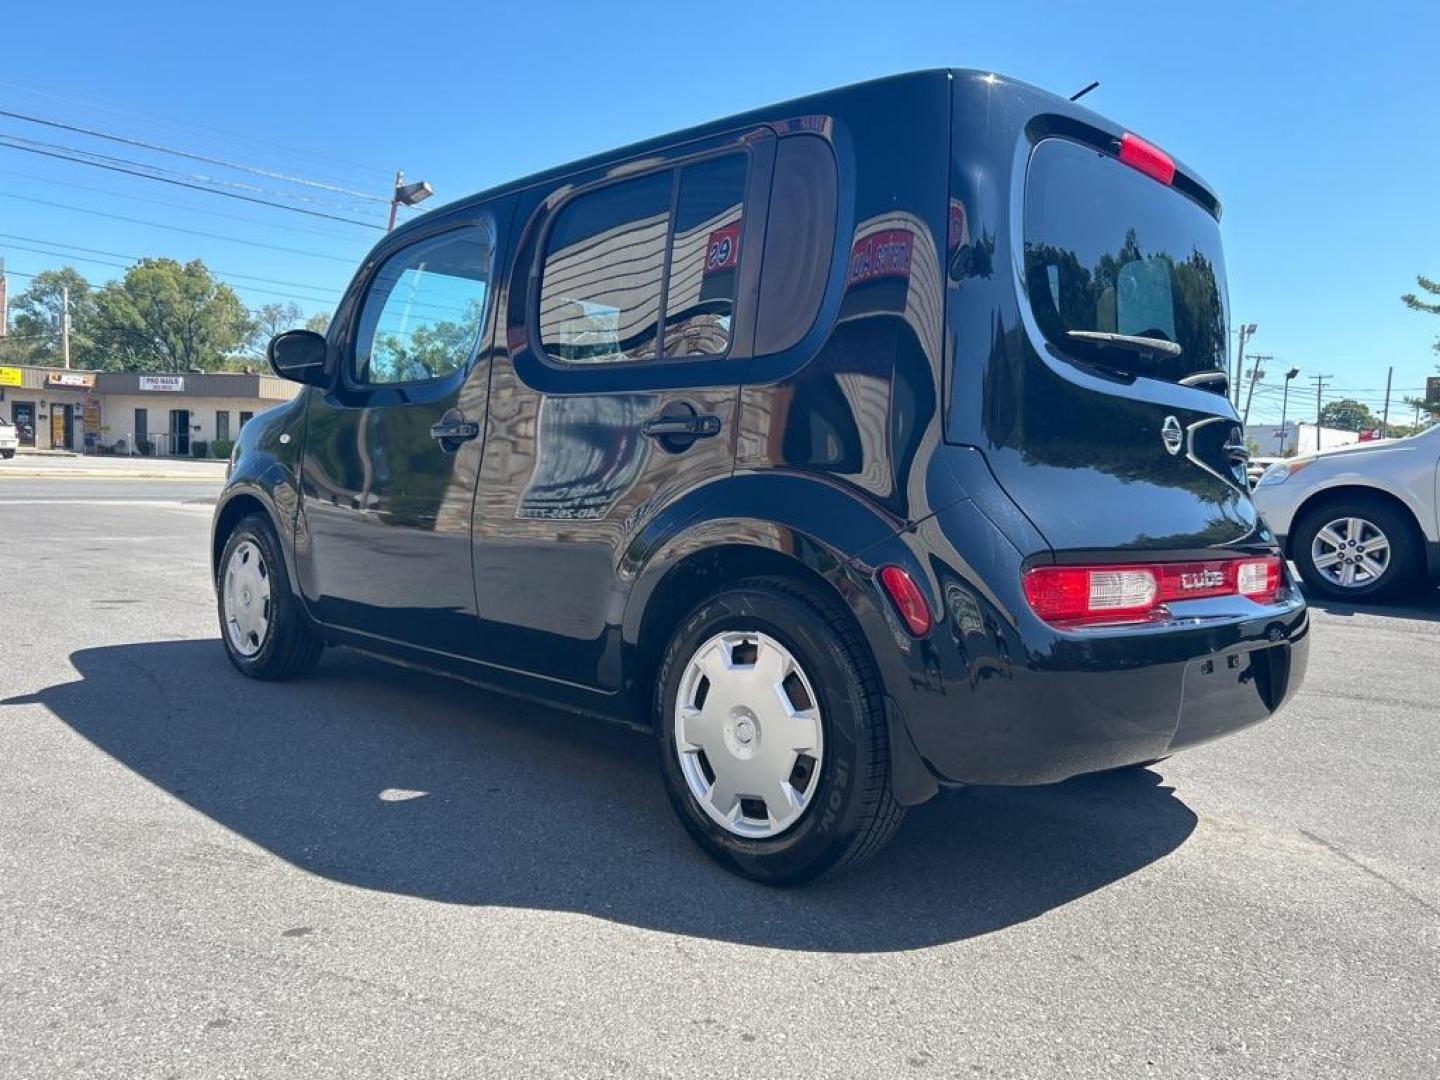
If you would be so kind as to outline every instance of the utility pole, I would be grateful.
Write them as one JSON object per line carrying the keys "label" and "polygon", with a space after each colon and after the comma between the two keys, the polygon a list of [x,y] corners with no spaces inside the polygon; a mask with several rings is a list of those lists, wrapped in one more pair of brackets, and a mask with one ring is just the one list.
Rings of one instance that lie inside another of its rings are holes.
{"label": "utility pole", "polygon": [[1247,358],[1252,361],[1253,365],[1251,373],[1250,385],[1242,418],[1242,425],[1248,425],[1248,416],[1253,397],[1256,382],[1264,376],[1261,367],[1262,362],[1273,360],[1273,356],[1252,354]]}
{"label": "utility pole", "polygon": [[1384,406],[1382,416],[1382,422],[1381,435],[1382,439],[1388,438],[1388,415],[1393,375],[1393,364],[1387,371],[1387,380]]}
{"label": "utility pole", "polygon": [[1238,410],[1240,395],[1240,386],[1242,375],[1244,352],[1247,339],[1253,336],[1259,327],[1254,323],[1240,325],[1237,329],[1238,339],[1238,346],[1237,353],[1230,382],[1234,404]]}
{"label": "utility pole", "polygon": [[1313,375],[1309,377],[1316,383],[1317,418],[1316,423],[1316,446],[1317,454],[1321,449],[1321,415],[1323,407],[1322,400],[1322,395],[1324,384],[1331,379],[1333,375]]}
{"label": "utility pole", "polygon": [[61,324],[63,366],[66,370],[70,368],[70,308],[68,286],[63,286],[62,291],[62,301]]}

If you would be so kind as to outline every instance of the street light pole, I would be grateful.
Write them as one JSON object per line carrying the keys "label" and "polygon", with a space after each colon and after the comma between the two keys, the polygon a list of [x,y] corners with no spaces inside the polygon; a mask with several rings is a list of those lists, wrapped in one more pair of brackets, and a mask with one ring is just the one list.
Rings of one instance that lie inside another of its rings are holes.
{"label": "street light pole", "polygon": [[1280,456],[1284,457],[1286,444],[1288,440],[1286,425],[1288,413],[1288,391],[1290,383],[1299,373],[1300,368],[1293,367],[1286,372],[1284,380],[1284,388],[1282,396],[1282,419],[1280,427]]}
{"label": "street light pole", "polygon": [[393,231],[395,225],[399,205],[414,206],[433,195],[433,188],[426,180],[405,184],[403,171],[396,170],[386,232]]}

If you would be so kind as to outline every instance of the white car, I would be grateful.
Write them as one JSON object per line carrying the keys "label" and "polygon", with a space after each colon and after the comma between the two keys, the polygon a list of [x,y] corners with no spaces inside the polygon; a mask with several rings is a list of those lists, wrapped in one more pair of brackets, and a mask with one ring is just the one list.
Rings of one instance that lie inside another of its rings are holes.
{"label": "white car", "polygon": [[1354,601],[1391,597],[1424,581],[1440,581],[1440,518],[1436,485],[1440,483],[1440,429],[1440,425],[1403,439],[1361,443],[1315,455],[1300,456],[1270,465],[1253,489],[1253,501],[1314,594]]}
{"label": "white car", "polygon": [[1284,460],[1278,457],[1251,457],[1246,464],[1247,481],[1249,488],[1253,489],[1263,474],[1270,466]]}
{"label": "white car", "polygon": [[19,440],[17,430],[13,424],[6,418],[0,416],[0,459],[12,459],[18,451]]}

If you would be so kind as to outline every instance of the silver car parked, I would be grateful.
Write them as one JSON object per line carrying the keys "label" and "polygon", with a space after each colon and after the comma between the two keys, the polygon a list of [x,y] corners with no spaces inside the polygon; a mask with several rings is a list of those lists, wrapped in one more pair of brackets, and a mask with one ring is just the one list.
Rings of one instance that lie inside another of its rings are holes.
{"label": "silver car parked", "polygon": [[0,417],[0,458],[7,459],[13,458],[17,451],[19,443],[17,429],[11,422],[4,417]]}
{"label": "silver car parked", "polygon": [[1440,430],[1439,426],[1403,439],[1364,443],[1315,455],[1300,456],[1270,465],[1255,486],[1252,499],[1313,593],[1333,598],[1359,601],[1394,597],[1423,582],[1440,580],[1440,518],[1436,485],[1440,485]]}

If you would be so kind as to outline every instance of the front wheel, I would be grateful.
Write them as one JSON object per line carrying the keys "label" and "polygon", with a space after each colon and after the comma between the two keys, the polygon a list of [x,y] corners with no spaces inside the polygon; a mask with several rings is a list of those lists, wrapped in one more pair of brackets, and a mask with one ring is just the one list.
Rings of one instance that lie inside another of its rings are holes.
{"label": "front wheel", "polygon": [[1319,595],[1344,601],[1361,602],[1389,596],[1416,579],[1422,568],[1422,554],[1410,522],[1391,507],[1375,498],[1353,497],[1325,504],[1305,514],[1295,530],[1291,554],[1307,586]]}
{"label": "front wheel", "polygon": [[277,536],[267,517],[252,513],[241,520],[228,538],[220,562],[217,583],[217,601],[222,640],[231,663],[245,676],[265,680],[281,680],[296,677],[309,671],[319,659],[325,645],[310,624],[292,590]]}
{"label": "front wheel", "polygon": [[655,704],[661,769],[671,801],[687,830],[711,856],[737,874],[771,884],[795,884],[852,866],[877,851],[896,830],[905,812],[891,794],[885,706],[872,659],[843,609],[816,592],[785,579],[758,578],[736,584],[701,603],[674,633],[657,679]]}

